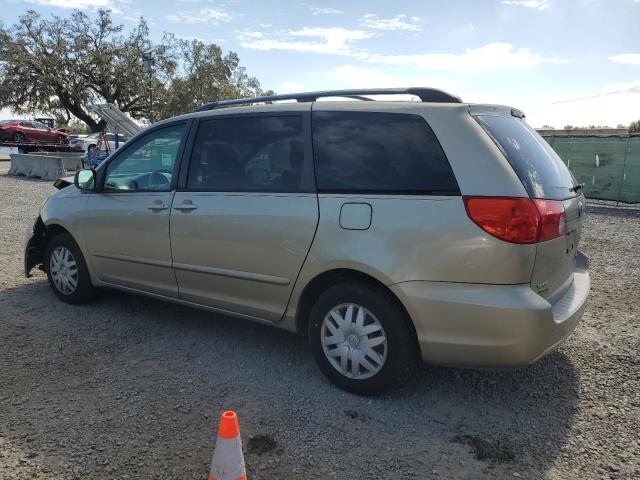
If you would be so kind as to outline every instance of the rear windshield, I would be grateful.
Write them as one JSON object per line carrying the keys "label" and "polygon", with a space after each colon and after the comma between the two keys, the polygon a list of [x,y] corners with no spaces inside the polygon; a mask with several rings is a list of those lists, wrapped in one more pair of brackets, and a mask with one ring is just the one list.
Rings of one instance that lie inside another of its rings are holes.
{"label": "rear windshield", "polygon": [[576,195],[572,189],[576,184],[573,176],[560,158],[540,135],[523,121],[514,117],[500,116],[478,115],[476,119],[502,151],[523,184],[531,198],[562,200]]}

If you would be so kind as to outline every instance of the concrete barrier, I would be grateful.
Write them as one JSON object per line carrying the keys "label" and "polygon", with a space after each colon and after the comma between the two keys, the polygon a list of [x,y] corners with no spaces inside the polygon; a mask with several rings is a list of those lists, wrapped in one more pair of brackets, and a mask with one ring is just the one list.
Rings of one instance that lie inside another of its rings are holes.
{"label": "concrete barrier", "polygon": [[83,168],[83,159],[85,155],[83,152],[48,152],[42,154],[44,155],[54,157],[58,157],[62,159],[63,165],[66,170],[70,170],[75,171]]}
{"label": "concrete barrier", "polygon": [[3,160],[10,160],[10,154],[14,153],[19,153],[19,151],[18,147],[8,146],[0,146],[0,161]]}
{"label": "concrete barrier", "polygon": [[21,176],[40,178],[47,180],[53,180],[66,175],[62,159],[59,157],[40,155],[28,154],[10,154],[11,162],[11,166],[8,175]]}

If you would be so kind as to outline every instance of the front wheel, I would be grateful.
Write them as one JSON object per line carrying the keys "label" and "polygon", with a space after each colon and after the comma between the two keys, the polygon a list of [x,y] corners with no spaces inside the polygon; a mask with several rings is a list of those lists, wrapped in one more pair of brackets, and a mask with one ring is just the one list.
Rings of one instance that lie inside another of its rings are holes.
{"label": "front wheel", "polygon": [[66,233],[61,233],[52,238],[47,245],[45,261],[48,280],[51,288],[58,298],[67,303],[74,304],[81,304],[89,302],[95,297],[96,289],[92,284],[84,258],[78,246],[72,237]]}
{"label": "front wheel", "polygon": [[25,136],[24,134],[20,132],[16,132],[13,136],[13,141],[17,143],[24,143],[25,141]]}
{"label": "front wheel", "polygon": [[60,135],[56,137],[56,142],[58,145],[62,145],[66,143],[66,137],[62,135]]}
{"label": "front wheel", "polygon": [[368,395],[387,391],[405,382],[412,376],[418,363],[418,352],[415,334],[406,315],[386,291],[363,284],[347,281],[333,286],[320,295],[312,309],[308,331],[310,348],[321,371],[337,386],[353,393]]}

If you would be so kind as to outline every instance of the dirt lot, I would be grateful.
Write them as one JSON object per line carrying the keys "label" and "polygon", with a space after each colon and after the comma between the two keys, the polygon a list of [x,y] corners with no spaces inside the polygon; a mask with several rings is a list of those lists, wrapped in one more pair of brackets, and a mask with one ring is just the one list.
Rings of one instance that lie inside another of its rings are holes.
{"label": "dirt lot", "polygon": [[616,479],[640,478],[640,293],[640,209],[616,208],[605,204],[591,205],[581,247],[592,260],[593,293],[582,325],[560,350],[531,367],[504,373],[424,367],[410,386],[385,397],[361,398],[335,389],[319,374],[303,342],[291,334],[254,324],[116,292],[104,292],[94,304],[75,308],[55,300],[42,273],[28,280],[22,277],[22,253],[25,231],[30,227],[44,198],[53,190],[51,183],[6,177],[7,163],[0,164],[0,479],[150,479],[204,479],[208,473],[218,415],[225,409],[234,408],[240,416],[248,472],[253,479],[483,478]]}

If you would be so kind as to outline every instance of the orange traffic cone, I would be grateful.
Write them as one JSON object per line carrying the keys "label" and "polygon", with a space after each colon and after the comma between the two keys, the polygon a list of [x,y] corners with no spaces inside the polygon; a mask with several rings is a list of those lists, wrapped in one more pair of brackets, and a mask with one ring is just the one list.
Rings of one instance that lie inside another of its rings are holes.
{"label": "orange traffic cone", "polygon": [[208,480],[247,480],[237,415],[234,411],[226,411],[222,414],[219,426],[217,439]]}

